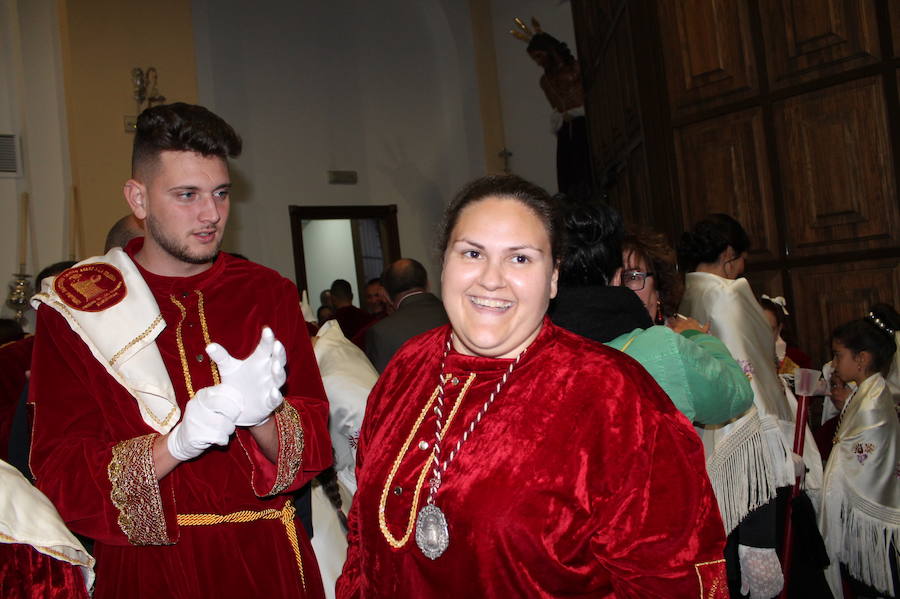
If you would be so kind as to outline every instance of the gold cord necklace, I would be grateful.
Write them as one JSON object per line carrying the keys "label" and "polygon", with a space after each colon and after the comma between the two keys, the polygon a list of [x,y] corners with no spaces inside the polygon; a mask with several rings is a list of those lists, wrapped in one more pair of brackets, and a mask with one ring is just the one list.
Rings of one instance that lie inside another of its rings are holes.
{"label": "gold cord necklace", "polygon": [[432,560],[442,555],[449,545],[449,530],[446,517],[442,511],[435,503],[435,497],[442,483],[443,477],[448,467],[458,454],[462,446],[473,432],[476,426],[482,419],[524,354],[527,348],[522,350],[511,363],[494,390],[476,415],[465,429],[463,435],[457,442],[447,459],[441,462],[441,444],[444,432],[441,422],[442,419],[445,377],[443,373],[447,357],[451,348],[451,339],[448,338],[442,360],[435,410],[437,416],[436,423],[435,439],[432,456],[433,470],[433,477],[430,482],[429,496],[426,505],[420,510],[416,522],[416,542],[423,554]]}
{"label": "gold cord necklace", "polygon": [[[387,499],[394,479],[402,461],[408,450],[426,415],[431,408],[441,388],[437,387],[422,409],[404,443],[394,461],[381,493],[378,513],[380,529],[388,544],[397,549],[406,545],[412,535],[419,498],[424,481],[432,461],[431,456],[423,465],[417,480],[411,506],[403,536],[398,538],[392,534],[387,524],[385,515]],[[464,385],[444,426],[442,433],[445,435],[461,403],[476,375],[471,373]]]}

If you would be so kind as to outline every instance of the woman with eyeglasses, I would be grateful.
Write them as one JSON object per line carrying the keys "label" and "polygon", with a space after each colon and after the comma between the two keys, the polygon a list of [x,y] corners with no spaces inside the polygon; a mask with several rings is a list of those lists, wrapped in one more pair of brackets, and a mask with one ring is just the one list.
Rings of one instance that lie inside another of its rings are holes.
{"label": "woman with eyeglasses", "polygon": [[620,215],[606,204],[595,205],[573,201],[566,206],[567,249],[560,268],[559,291],[550,315],[555,323],[576,333],[606,344],[629,355],[641,364],[669,396],[676,408],[692,422],[720,424],[740,415],[752,406],[752,391],[742,370],[719,340],[705,333],[705,328],[696,321],[683,318],[671,318],[671,326],[653,326],[657,314],[673,314],[680,295],[680,282],[671,259],[675,256],[660,235],[646,233],[627,236],[623,247],[623,229]]}
{"label": "woman with eyeglasses", "polygon": [[821,486],[822,464],[811,433],[807,432],[803,462],[792,451],[795,409],[776,375],[773,333],[747,280],[742,278],[750,242],[749,236],[738,221],[726,214],[711,214],[683,234],[678,245],[678,260],[685,275],[685,291],[679,307],[680,312],[710,325],[710,333],[720,338],[744,369],[753,389],[755,406],[744,415],[722,427],[697,427],[707,449],[707,470],[716,493],[729,538],[726,553],[731,596],[771,597],[780,592],[783,585],[780,563],[775,548],[777,544],[775,501],[778,489],[789,487],[806,466],[805,488],[815,494]]}

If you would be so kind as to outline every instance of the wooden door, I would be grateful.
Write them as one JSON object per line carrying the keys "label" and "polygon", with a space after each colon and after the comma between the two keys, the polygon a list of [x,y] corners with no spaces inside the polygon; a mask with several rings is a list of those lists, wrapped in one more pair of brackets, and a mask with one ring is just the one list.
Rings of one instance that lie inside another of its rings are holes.
{"label": "wooden door", "polygon": [[[900,308],[900,204],[897,191],[900,156],[900,109],[897,70],[900,66],[900,3],[874,0],[637,0],[630,2],[575,0],[573,6],[577,38],[588,85],[586,99],[596,173],[616,169],[629,175],[611,187],[610,200],[621,208],[627,220],[648,223],[676,239],[682,230],[709,212],[727,212],[742,222],[753,240],[748,276],[757,294],[786,295],[792,310],[791,322],[803,347],[819,364],[828,358],[827,342],[830,331],[844,320],[862,316],[874,301],[887,301]],[[631,78],[637,82],[627,91],[618,82]],[[641,123],[630,135],[624,122]],[[616,58],[629,53],[631,63]]]}

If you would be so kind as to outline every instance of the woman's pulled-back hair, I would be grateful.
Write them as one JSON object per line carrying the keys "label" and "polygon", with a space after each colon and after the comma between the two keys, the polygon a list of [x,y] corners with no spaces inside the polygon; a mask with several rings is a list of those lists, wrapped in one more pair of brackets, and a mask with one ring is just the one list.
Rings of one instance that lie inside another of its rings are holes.
{"label": "woman's pulled-back hair", "polygon": [[676,254],[664,235],[647,229],[636,229],[625,236],[623,244],[623,254],[631,253],[637,258],[643,259],[654,278],[657,292],[659,296],[660,308],[664,316],[670,317],[676,314],[684,292],[684,285],[682,277],[676,266]]}
{"label": "woman's pulled-back hair", "polygon": [[873,369],[886,375],[889,366],[897,349],[895,334],[900,327],[900,316],[892,306],[882,303],[873,305],[868,314],[863,318],[851,321],[836,328],[832,334],[832,338],[848,349],[855,355],[865,351],[873,355]]}
{"label": "woman's pulled-back hair", "polygon": [[215,156],[223,159],[240,156],[243,143],[232,127],[221,118],[202,106],[178,103],[151,107],[141,113],[137,121],[132,156],[132,176],[138,176],[141,171],[154,165],[162,151],[175,151],[196,152],[206,157]]}
{"label": "woman's pulled-back hair", "polygon": [[558,263],[564,255],[564,226],[558,204],[544,189],[515,175],[489,175],[474,180],[461,189],[445,210],[438,232],[436,249],[442,258],[450,242],[450,236],[464,208],[479,201],[492,197],[516,200],[531,210],[541,221],[549,237],[553,261]]}
{"label": "woman's pulled-back hair", "polygon": [[716,262],[721,254],[727,247],[731,246],[737,256],[749,249],[751,244],[749,236],[739,222],[729,215],[717,213],[708,216],[694,225],[693,229],[683,233],[677,247],[678,261],[683,273],[695,271],[699,264]]}
{"label": "woman's pulled-back hair", "polygon": [[609,285],[614,274],[622,264],[622,241],[625,233],[621,216],[614,208],[604,203],[593,204],[585,201],[570,199],[563,196],[556,196],[564,213],[566,236],[565,256],[560,265],[559,284],[567,287],[592,286],[604,286]]}

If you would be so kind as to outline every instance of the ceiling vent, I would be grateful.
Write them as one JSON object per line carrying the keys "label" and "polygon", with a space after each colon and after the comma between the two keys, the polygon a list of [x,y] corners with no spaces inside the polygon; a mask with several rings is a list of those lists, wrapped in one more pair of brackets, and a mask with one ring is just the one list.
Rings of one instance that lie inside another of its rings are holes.
{"label": "ceiling vent", "polygon": [[11,134],[0,134],[0,177],[22,177],[22,162],[18,136]]}

